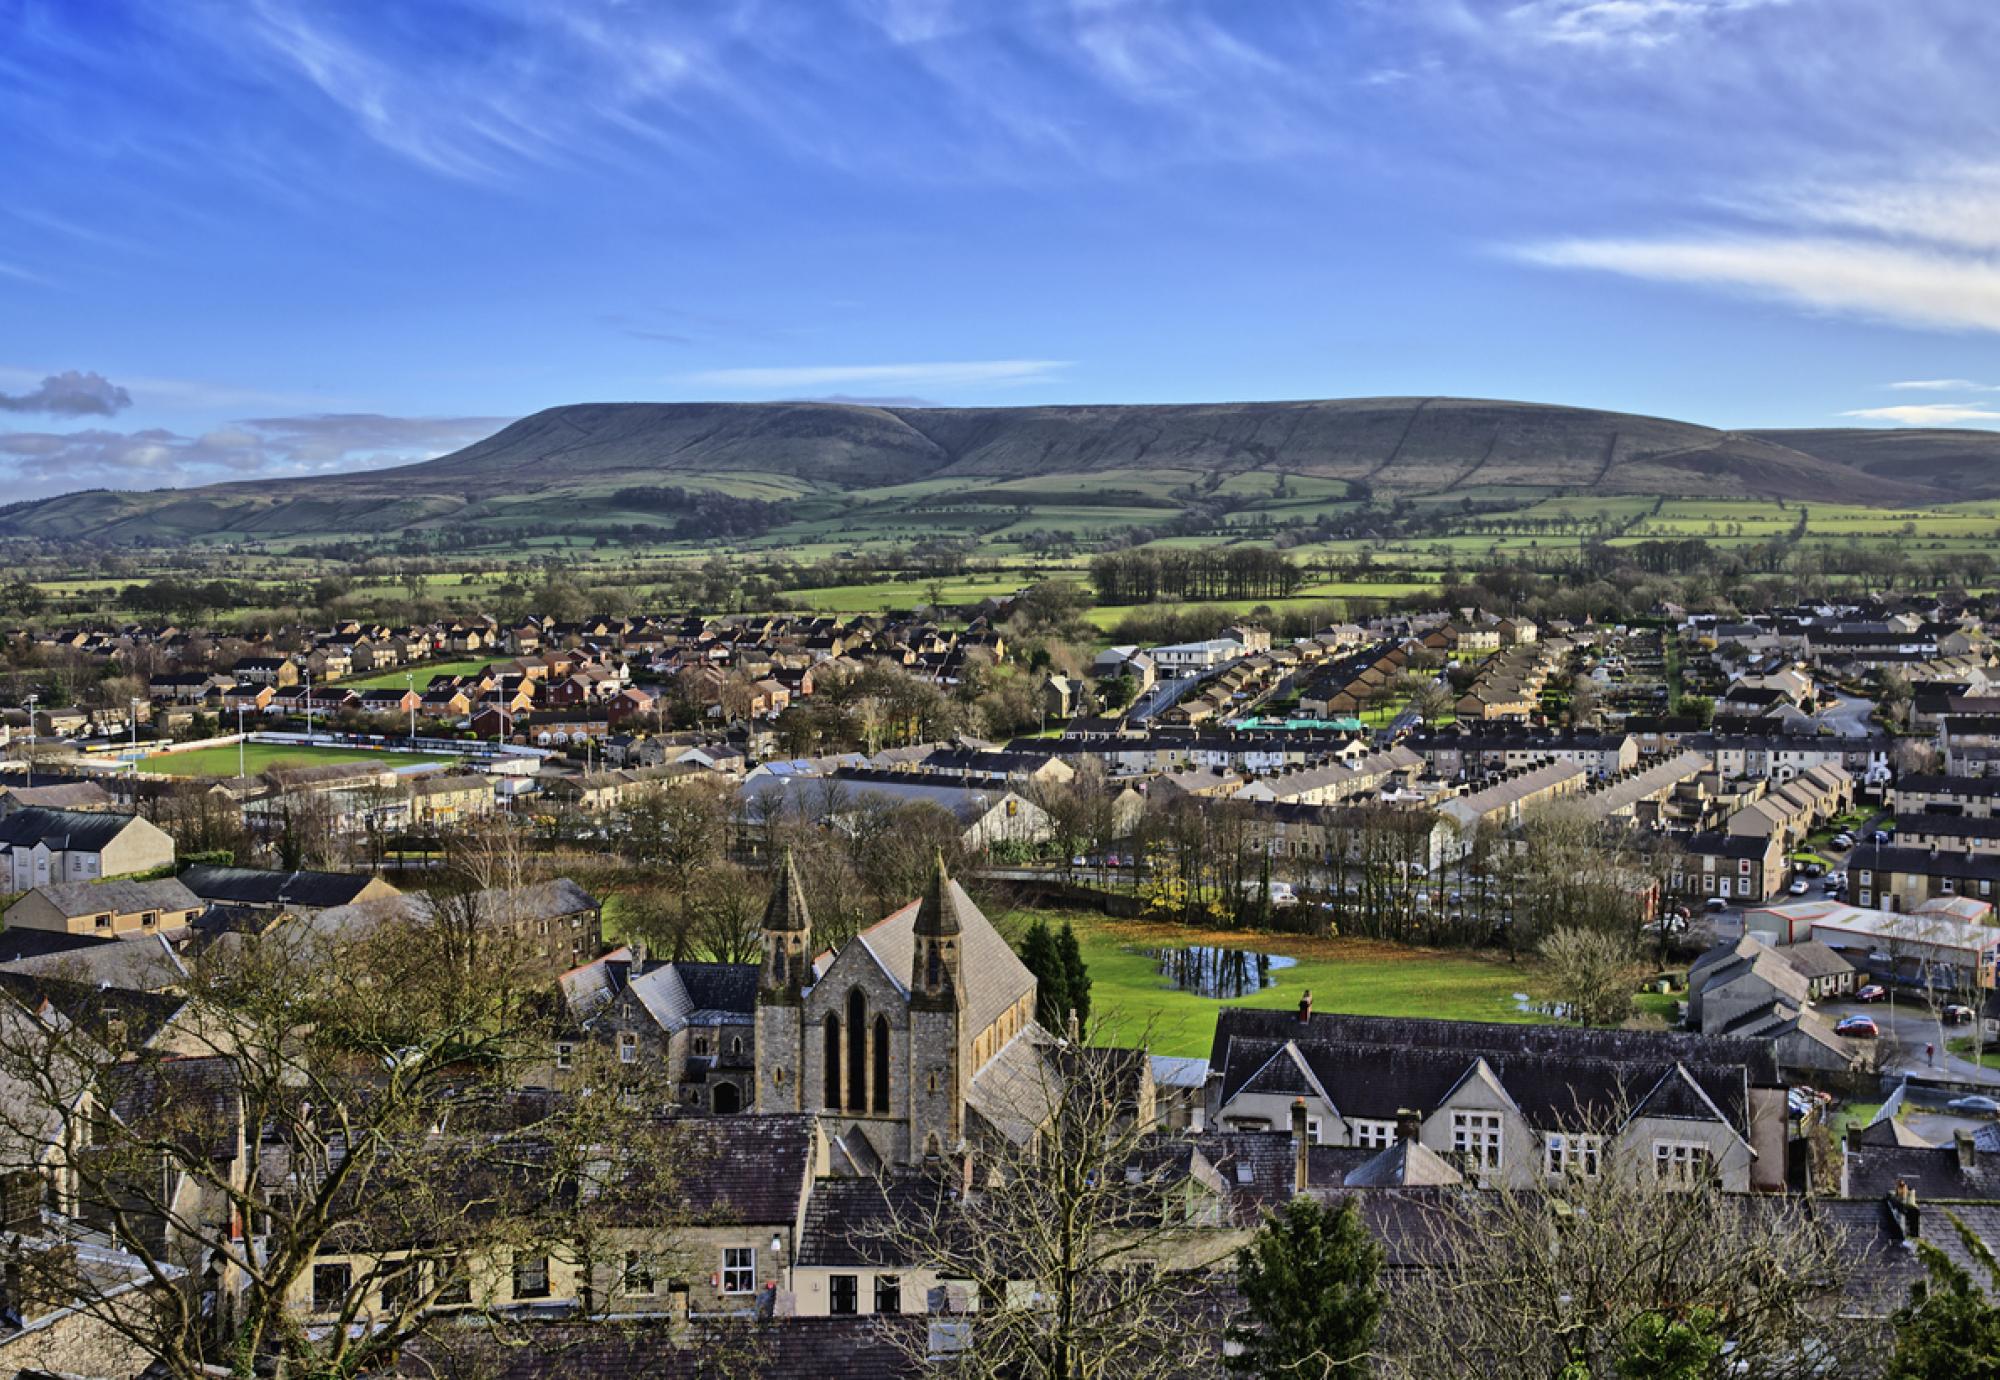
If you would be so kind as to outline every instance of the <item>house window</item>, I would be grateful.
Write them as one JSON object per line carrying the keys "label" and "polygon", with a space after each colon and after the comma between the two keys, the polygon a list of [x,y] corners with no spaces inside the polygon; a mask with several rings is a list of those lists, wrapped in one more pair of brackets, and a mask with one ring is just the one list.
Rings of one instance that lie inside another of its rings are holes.
{"label": "house window", "polygon": [[1654,1151],[1656,1178],[1674,1183],[1691,1185],[1709,1176],[1712,1170],[1711,1150],[1707,1145],[1699,1142],[1654,1141]]}
{"label": "house window", "polygon": [[876,1275],[874,1283],[874,1312],[878,1314],[901,1314],[901,1286],[900,1277],[893,1275]]}
{"label": "house window", "polygon": [[754,1247],[730,1247],[723,1250],[720,1283],[721,1293],[728,1295],[750,1294],[756,1290],[756,1253]]}
{"label": "house window", "polygon": [[651,1295],[655,1293],[655,1279],[651,1257],[637,1251],[627,1251],[623,1277],[623,1289],[629,1295]]}
{"label": "house window", "polygon": [[858,1312],[858,1276],[851,1274],[835,1274],[829,1278],[829,1312],[834,1315],[851,1315]]}
{"label": "house window", "polygon": [[413,1260],[406,1260],[384,1275],[381,1284],[381,1298],[384,1309],[393,1312],[399,1312],[411,1305],[418,1291],[419,1263]]}
{"label": "house window", "polygon": [[743,1054],[743,1042],[741,1037],[732,1037],[730,1053],[738,1055]]}
{"label": "house window", "polygon": [[1549,1133],[1545,1140],[1545,1171],[1552,1176],[1573,1173],[1586,1177],[1595,1177],[1599,1172],[1602,1144],[1602,1136],[1568,1133]]}
{"label": "house window", "polygon": [[1501,1116],[1498,1112],[1475,1112],[1455,1111],[1452,1115],[1452,1149],[1467,1156],[1478,1169],[1487,1172],[1498,1170],[1502,1163]]}
{"label": "house window", "polygon": [[438,1306],[464,1305],[470,1302],[470,1276],[462,1260],[454,1256],[447,1256],[437,1261],[435,1268],[438,1277],[442,1282],[433,1299]]}
{"label": "house window", "polygon": [[312,1281],[314,1311],[320,1313],[337,1313],[341,1311],[352,1285],[352,1267],[345,1263],[326,1263],[313,1266]]}
{"label": "house window", "polygon": [[94,927],[99,930],[109,930],[112,926],[112,916],[107,914],[100,914],[94,918]]}
{"label": "house window", "polygon": [[622,1063],[633,1063],[637,1061],[638,1047],[638,1038],[636,1032],[619,1032],[619,1058]]}
{"label": "house window", "polygon": [[1394,1121],[1380,1120],[1357,1120],[1350,1122],[1354,1144],[1364,1148],[1386,1148],[1393,1144],[1396,1136],[1396,1127]]}
{"label": "house window", "polygon": [[1317,1144],[1320,1140],[1320,1131],[1321,1123],[1319,1118],[1309,1117],[1306,1124],[1306,1136],[1308,1143]]}
{"label": "house window", "polygon": [[555,1065],[560,1070],[567,1070],[571,1068],[573,1063],[574,1047],[571,1042],[560,1042],[556,1045],[555,1056]]}
{"label": "house window", "polygon": [[547,1256],[516,1251],[512,1269],[513,1295],[515,1299],[536,1299],[549,1297],[550,1288]]}
{"label": "house window", "polygon": [[708,1051],[708,1040],[706,1036],[695,1036],[692,1040],[692,1052],[696,1055],[707,1055]]}
{"label": "house window", "polygon": [[141,921],[142,928],[152,928],[156,926],[158,921],[158,916],[157,912],[147,912],[142,914]]}

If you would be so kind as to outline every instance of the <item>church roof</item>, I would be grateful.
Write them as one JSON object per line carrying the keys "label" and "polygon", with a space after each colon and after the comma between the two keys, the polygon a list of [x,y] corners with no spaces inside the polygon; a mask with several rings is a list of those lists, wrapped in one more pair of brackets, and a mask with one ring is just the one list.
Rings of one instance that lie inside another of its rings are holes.
{"label": "church roof", "polygon": [[[951,910],[960,926],[961,984],[965,997],[964,1014],[968,1034],[982,1031],[1035,986],[1035,980],[1006,941],[955,881],[946,880]],[[914,970],[916,924],[923,902],[912,902],[860,934],[858,938],[899,986],[907,990]]]}

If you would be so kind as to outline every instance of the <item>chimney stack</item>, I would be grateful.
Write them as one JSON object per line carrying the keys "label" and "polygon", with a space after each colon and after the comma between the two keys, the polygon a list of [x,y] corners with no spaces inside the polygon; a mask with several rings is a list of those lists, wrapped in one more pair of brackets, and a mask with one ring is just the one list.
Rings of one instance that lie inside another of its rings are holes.
{"label": "chimney stack", "polygon": [[1399,1108],[1396,1114],[1396,1134],[1399,1141],[1413,1142],[1418,1139],[1422,1117],[1420,1112],[1414,1109]]}
{"label": "chimney stack", "polygon": [[1865,1127],[1857,1121],[1849,1121],[1846,1130],[1846,1148],[1851,1151],[1858,1152],[1862,1149],[1862,1135]]}
{"label": "chimney stack", "polygon": [[1975,1167],[1977,1152],[1974,1136],[1969,1132],[1961,1129],[1955,1132],[1954,1139],[1958,1167],[1961,1173],[1970,1173]]}
{"label": "chimney stack", "polygon": [[1298,1004],[1298,1020],[1302,1025],[1310,1022],[1312,1011],[1312,995],[1310,989],[1306,989],[1303,993]]}
{"label": "chimney stack", "polygon": [[1307,1109],[1303,1097],[1295,1098],[1291,1108],[1291,1135],[1294,1152],[1294,1194],[1299,1195],[1305,1194],[1309,1187],[1309,1153],[1310,1147],[1307,1130]]}

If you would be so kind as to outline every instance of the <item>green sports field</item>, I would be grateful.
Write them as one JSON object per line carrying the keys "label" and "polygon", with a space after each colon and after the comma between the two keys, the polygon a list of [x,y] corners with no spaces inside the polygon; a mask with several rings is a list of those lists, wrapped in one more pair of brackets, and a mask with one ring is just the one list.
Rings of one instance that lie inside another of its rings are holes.
{"label": "green sports field", "polygon": [[[1546,1019],[1521,1009],[1515,994],[1537,992],[1534,968],[1462,952],[1415,949],[1360,939],[1322,939],[1187,929],[1180,926],[1116,920],[1088,913],[1043,913],[1053,926],[1067,919],[1074,925],[1092,983],[1092,1014],[1107,1019],[1106,1040],[1117,1045],[1135,1043],[1149,1031],[1152,1052],[1172,1056],[1202,1056],[1210,1049],[1216,1013],[1226,1005],[1289,1009],[1310,988],[1315,1010],[1357,1014],[1532,1023]],[[1183,947],[1195,944],[1250,950],[1296,958],[1296,965],[1276,972],[1277,984],[1240,999],[1223,1001],[1171,988],[1146,950]],[[998,921],[1004,933],[1017,936],[1038,912],[1016,909]]]}
{"label": "green sports field", "polygon": [[[339,748],[310,747],[255,742],[242,745],[242,769],[251,776],[276,767],[313,767],[364,761],[380,763],[385,770],[418,765],[433,765],[455,760],[440,756]],[[233,777],[238,774],[239,760],[237,745],[224,745],[150,757],[140,760],[139,769],[152,775]]]}
{"label": "green sports field", "polygon": [[414,677],[414,688],[421,692],[433,677],[470,675],[484,670],[494,659],[481,658],[447,661],[419,661],[409,666],[375,674],[366,674],[339,681],[339,687],[346,689],[368,689],[379,688],[401,690],[407,688],[411,682],[405,677]]}

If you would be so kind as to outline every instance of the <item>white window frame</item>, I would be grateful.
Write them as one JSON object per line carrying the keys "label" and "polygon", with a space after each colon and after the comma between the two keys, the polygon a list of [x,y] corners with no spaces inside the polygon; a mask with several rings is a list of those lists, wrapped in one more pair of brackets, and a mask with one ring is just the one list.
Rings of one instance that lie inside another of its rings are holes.
{"label": "white window frame", "polygon": [[1714,1171],[1714,1155],[1711,1147],[1706,1142],[1656,1139],[1653,1143],[1653,1164],[1656,1178],[1682,1186],[1693,1187]]}
{"label": "white window frame", "polygon": [[1544,1137],[1545,1172],[1552,1176],[1561,1176],[1573,1170],[1582,1177],[1594,1178],[1601,1172],[1604,1136],[1581,1133],[1549,1132]]}
{"label": "white window frame", "polygon": [[1384,1120],[1354,1119],[1350,1124],[1354,1144],[1359,1147],[1375,1149],[1388,1148],[1394,1144],[1397,1130],[1395,1122]]}
{"label": "white window frame", "polygon": [[638,1037],[636,1032],[622,1031],[619,1035],[619,1059],[621,1063],[637,1063],[638,1047]]}
{"label": "white window frame", "polygon": [[721,1255],[721,1267],[718,1277],[720,1292],[725,1295],[743,1295],[755,1293],[757,1288],[756,1247],[723,1247]]}
{"label": "white window frame", "polygon": [[1504,1118],[1501,1112],[1484,1110],[1453,1110],[1452,1115],[1452,1148],[1455,1153],[1469,1153],[1480,1172],[1490,1173],[1500,1171],[1504,1161]]}

